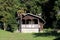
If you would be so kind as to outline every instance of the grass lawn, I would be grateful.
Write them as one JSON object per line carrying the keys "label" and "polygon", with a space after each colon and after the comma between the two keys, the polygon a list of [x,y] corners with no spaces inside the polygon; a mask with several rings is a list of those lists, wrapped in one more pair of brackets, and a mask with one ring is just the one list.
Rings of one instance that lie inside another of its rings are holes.
{"label": "grass lawn", "polygon": [[[49,35],[47,36],[48,35],[42,36],[40,36],[40,33],[37,37],[35,34],[36,33],[13,33],[1,30],[0,31],[0,40],[53,40],[57,37]],[[42,35],[42,34],[41,33],[41,35]]]}

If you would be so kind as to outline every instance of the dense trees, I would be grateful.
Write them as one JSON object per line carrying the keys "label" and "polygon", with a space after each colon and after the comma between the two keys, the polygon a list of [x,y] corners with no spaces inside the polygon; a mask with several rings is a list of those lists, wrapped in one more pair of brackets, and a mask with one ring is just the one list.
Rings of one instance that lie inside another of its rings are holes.
{"label": "dense trees", "polygon": [[[30,12],[30,13],[36,14],[36,15],[42,13],[42,16],[46,20],[46,28],[48,26],[48,27],[50,26],[51,27],[53,28],[54,23],[57,21],[58,18],[60,20],[60,18],[59,18],[60,16],[57,15],[57,13],[60,10],[60,1],[59,0],[0,0],[0,21],[2,21],[3,23],[5,23],[5,26],[7,26],[5,28],[8,27],[9,24],[12,28],[15,28],[15,26],[17,26],[17,21],[16,21],[16,17],[15,17],[16,13],[18,10],[21,10],[22,7],[24,10],[23,11],[26,11],[28,13]],[[3,21],[2,20],[3,20]]]}
{"label": "dense trees", "polygon": [[4,25],[4,29],[5,31],[9,24],[11,27],[12,28],[18,27],[17,26],[17,24],[15,16],[16,9],[15,9],[14,5],[17,5],[13,3],[15,2],[12,0],[0,0],[0,21],[2,21]]}
{"label": "dense trees", "polygon": [[49,27],[53,28],[53,24],[55,23],[57,19],[56,18],[57,11],[55,10],[58,10],[53,8],[56,7],[55,4],[56,0],[50,0],[42,4],[42,8],[43,14],[42,12],[43,17],[46,21],[47,22],[46,25],[47,27],[51,26]]}

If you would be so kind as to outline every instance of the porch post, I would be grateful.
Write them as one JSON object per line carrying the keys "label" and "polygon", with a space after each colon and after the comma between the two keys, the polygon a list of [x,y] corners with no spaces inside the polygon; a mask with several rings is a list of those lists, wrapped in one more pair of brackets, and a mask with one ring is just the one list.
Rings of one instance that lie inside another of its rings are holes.
{"label": "porch post", "polygon": [[19,28],[21,33],[21,29],[22,25],[21,27],[22,23],[22,15],[20,13],[20,25]]}
{"label": "porch post", "polygon": [[26,18],[25,20],[25,28],[26,26]]}
{"label": "porch post", "polygon": [[31,19],[31,29],[33,25],[32,26],[33,19]]}
{"label": "porch post", "polygon": [[40,26],[39,19],[38,19],[39,31],[40,33]]}

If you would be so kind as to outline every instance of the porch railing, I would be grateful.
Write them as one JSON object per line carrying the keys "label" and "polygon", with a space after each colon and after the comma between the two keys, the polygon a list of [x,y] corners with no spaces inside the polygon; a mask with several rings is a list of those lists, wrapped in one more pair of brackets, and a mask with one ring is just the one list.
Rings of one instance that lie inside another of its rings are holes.
{"label": "porch railing", "polygon": [[23,28],[28,29],[36,29],[40,27],[40,25],[36,24],[23,24],[22,23],[21,28],[25,29]]}

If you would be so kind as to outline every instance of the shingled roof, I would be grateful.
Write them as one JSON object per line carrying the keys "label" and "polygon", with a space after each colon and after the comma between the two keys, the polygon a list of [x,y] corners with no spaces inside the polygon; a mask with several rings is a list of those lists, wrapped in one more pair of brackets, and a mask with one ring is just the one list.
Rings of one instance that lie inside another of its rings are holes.
{"label": "shingled roof", "polygon": [[46,21],[40,16],[29,13],[25,13],[27,14],[24,14],[24,16],[30,15],[38,18],[42,20],[44,23],[45,25]]}

